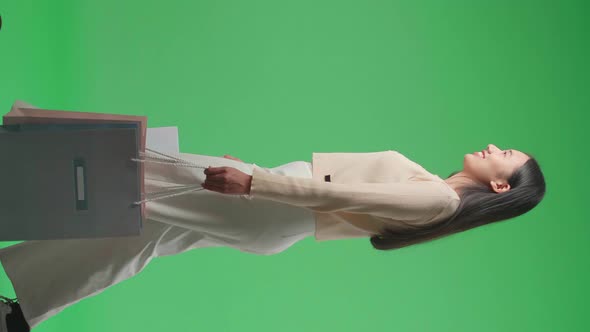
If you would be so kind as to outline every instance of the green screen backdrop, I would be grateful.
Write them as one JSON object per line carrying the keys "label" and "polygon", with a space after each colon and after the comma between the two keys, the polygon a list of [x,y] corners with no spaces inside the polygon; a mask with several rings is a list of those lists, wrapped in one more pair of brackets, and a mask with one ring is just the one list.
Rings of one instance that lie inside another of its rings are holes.
{"label": "green screen backdrop", "polygon": [[[365,238],[318,242],[308,237],[278,255],[260,256],[225,247],[204,248],[153,260],[141,273],[69,307],[37,326],[34,331],[372,331],[589,331],[588,304],[590,292],[588,196],[589,50],[590,13],[588,1],[323,1],[175,1],[1,0],[0,61],[0,114],[7,113],[16,98],[43,108],[149,116],[148,127],[179,126],[181,152],[220,156],[229,154],[266,168],[298,160],[311,161],[311,152],[361,152],[395,149],[442,178],[461,168],[464,154],[483,149],[489,143],[534,154],[543,169],[548,186],[544,201],[525,215],[430,242],[391,251],[376,251]],[[6,274],[1,274],[0,295],[15,296]],[[4,247],[18,242],[1,242]]]}

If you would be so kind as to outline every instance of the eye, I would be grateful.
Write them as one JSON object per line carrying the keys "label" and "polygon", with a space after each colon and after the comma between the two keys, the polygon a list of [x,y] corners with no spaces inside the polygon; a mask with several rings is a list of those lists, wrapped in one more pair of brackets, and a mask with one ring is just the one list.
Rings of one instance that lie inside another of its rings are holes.
{"label": "eye", "polygon": [[504,151],[504,156],[506,156],[507,151]]}

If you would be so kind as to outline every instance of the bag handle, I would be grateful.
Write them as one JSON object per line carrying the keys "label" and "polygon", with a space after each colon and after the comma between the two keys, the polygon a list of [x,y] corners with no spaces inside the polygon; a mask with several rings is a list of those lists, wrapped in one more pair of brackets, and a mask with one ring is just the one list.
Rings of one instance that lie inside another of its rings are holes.
{"label": "bag handle", "polygon": [[[180,167],[207,168],[189,161],[162,153],[152,149],[146,148],[147,151],[169,158],[167,159],[153,155],[140,151],[140,156],[145,159],[137,158],[131,158],[131,161],[147,163],[145,162],[167,164]],[[177,186],[170,188],[164,190],[146,193],[146,195],[155,195],[158,197],[149,198],[139,201],[133,202],[133,205],[139,205],[149,201],[153,201],[169,197],[179,196],[186,193],[205,189],[199,184],[195,185],[191,185]]]}

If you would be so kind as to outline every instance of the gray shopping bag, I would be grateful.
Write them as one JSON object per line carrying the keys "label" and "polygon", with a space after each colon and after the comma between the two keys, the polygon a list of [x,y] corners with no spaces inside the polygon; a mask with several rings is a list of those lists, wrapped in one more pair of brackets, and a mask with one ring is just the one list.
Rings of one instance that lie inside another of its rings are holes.
{"label": "gray shopping bag", "polygon": [[[139,147],[140,145],[140,153],[145,152],[146,142],[147,116],[141,116],[121,114],[101,113],[74,111],[43,109],[39,108],[20,100],[16,100],[12,106],[10,112],[2,116],[3,125],[32,124],[71,124],[75,123],[88,124],[102,123],[106,124],[117,123],[137,123],[140,136]],[[140,176],[144,180],[144,165],[140,164]],[[145,218],[145,205],[141,205],[142,218]],[[140,185],[144,194],[145,191],[143,180]]]}
{"label": "gray shopping bag", "polygon": [[141,233],[142,222],[140,206],[132,203],[141,199],[139,164],[130,159],[139,157],[139,135],[137,123],[103,124],[28,124],[0,126],[0,241],[8,241],[129,236],[135,236]]}

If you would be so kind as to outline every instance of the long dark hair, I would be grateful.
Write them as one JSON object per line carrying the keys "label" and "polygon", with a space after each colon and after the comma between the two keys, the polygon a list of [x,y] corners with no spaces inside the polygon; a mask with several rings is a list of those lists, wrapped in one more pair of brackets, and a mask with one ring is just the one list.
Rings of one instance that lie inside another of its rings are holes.
{"label": "long dark hair", "polygon": [[[509,177],[510,190],[499,194],[495,192],[487,185],[479,184],[463,187],[460,193],[460,203],[456,211],[449,217],[426,227],[397,231],[390,229],[386,229],[379,235],[370,236],[371,243],[375,249],[382,250],[396,249],[415,244],[429,241],[473,228],[508,219],[524,214],[533,208],[543,199],[545,192],[545,181],[539,165],[533,155],[525,153],[530,158]],[[460,171],[455,171],[448,176],[451,177]]]}

